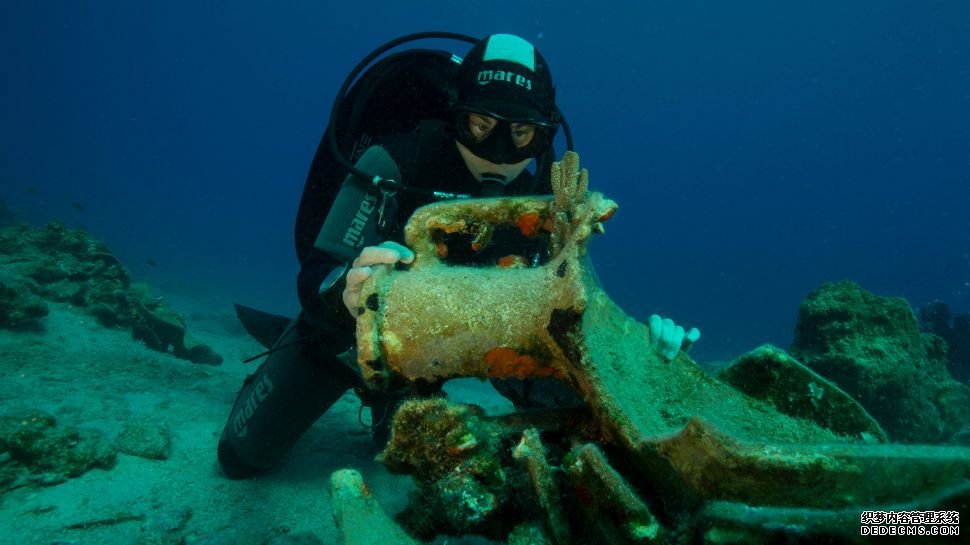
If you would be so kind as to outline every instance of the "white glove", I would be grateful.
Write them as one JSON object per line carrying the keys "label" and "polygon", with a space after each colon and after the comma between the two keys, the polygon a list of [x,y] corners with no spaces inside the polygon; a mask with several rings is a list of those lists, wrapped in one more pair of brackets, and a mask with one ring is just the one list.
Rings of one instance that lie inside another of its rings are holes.
{"label": "white glove", "polygon": [[652,345],[656,347],[663,357],[668,360],[674,359],[682,348],[686,352],[700,337],[700,331],[695,327],[686,332],[683,327],[676,325],[670,318],[662,318],[658,315],[650,315],[649,323],[650,338]]}

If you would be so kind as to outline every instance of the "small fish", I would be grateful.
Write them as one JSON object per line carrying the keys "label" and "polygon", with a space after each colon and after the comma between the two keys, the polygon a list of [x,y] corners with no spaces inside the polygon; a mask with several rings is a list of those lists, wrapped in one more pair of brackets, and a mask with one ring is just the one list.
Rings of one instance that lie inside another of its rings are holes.
{"label": "small fish", "polygon": [[42,194],[40,190],[34,187],[27,187],[23,188],[23,191],[32,194],[37,195]]}
{"label": "small fish", "polygon": [[157,262],[154,259],[150,258],[146,258],[145,261],[146,264],[154,268],[157,268],[158,266]]}
{"label": "small fish", "polygon": [[86,212],[86,211],[85,207],[78,202],[77,203],[76,201],[71,203],[72,207],[82,212]]}

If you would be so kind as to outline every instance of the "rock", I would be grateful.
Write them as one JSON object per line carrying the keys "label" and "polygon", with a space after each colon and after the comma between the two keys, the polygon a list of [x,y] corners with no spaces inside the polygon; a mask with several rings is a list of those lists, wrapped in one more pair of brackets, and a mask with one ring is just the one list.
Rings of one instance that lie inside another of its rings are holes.
{"label": "rock", "polygon": [[0,275],[0,328],[19,329],[38,326],[40,320],[48,315],[48,306],[43,300],[35,295],[20,282],[13,281]]}
{"label": "rock", "polygon": [[135,338],[142,341],[151,348],[161,351],[166,351],[171,347],[180,347],[186,331],[184,321],[180,315],[170,309],[162,307],[158,308],[153,308],[140,301],[136,301],[131,304],[137,309],[133,327],[133,334]]}
{"label": "rock", "polygon": [[151,460],[165,460],[169,458],[171,447],[171,434],[165,425],[147,420],[139,420],[126,423],[123,429],[117,438],[115,443],[118,450],[123,453]]}
{"label": "rock", "polygon": [[824,285],[810,294],[801,305],[791,352],[793,356],[855,398],[881,425],[893,440],[908,443],[945,441],[966,423],[970,389],[951,378],[946,369],[945,344],[938,336],[920,333],[914,313],[904,299],[873,295],[850,281]]}
{"label": "rock", "polygon": [[23,414],[0,416],[0,452],[7,451],[14,462],[30,470],[31,474],[30,480],[39,484],[56,484],[66,478],[76,477],[93,468],[111,469],[115,462],[116,454],[114,449],[97,430],[71,428],[57,425],[54,417],[41,411],[31,411]]}
{"label": "rock", "polygon": [[796,360],[779,348],[769,345],[764,345],[738,358],[718,374],[718,378],[726,382],[745,394],[768,403],[784,414],[812,421],[839,434],[856,437],[873,442],[885,442],[889,438],[873,417],[853,398],[827,380]]}
{"label": "rock", "polygon": [[223,358],[210,347],[186,333],[183,337],[181,346],[176,346],[175,351],[176,355],[182,358],[198,364],[219,365],[223,362]]}
{"label": "rock", "polygon": [[144,283],[133,283],[128,272],[107,246],[80,229],[69,229],[61,222],[55,220],[40,230],[25,225],[0,229],[0,251],[15,257],[0,265],[0,327],[30,323],[46,315],[46,300],[67,303],[87,311],[106,327],[121,327],[130,329],[134,337],[153,349],[172,353],[177,357],[199,363],[218,365],[223,361],[210,347],[188,336],[183,317],[167,306]]}

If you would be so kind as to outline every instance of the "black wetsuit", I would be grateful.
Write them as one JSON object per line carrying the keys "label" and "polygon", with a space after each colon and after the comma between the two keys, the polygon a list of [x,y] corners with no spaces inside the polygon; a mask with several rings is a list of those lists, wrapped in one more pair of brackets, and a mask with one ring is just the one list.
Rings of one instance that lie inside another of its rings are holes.
{"label": "black wetsuit", "polygon": [[[402,183],[409,188],[443,191],[470,195],[474,197],[505,195],[531,195],[549,192],[549,182],[541,183],[529,172],[525,171],[503,187],[484,186],[470,173],[457,149],[453,133],[446,124],[436,121],[426,121],[412,133],[385,138],[380,144],[391,156],[400,170]],[[314,242],[340,186],[329,173],[338,168],[329,155],[318,151],[305,186],[297,218],[295,239],[297,252],[301,265],[298,281],[298,293],[306,318],[315,325],[334,324],[329,301],[318,296],[318,288],[322,280],[332,269],[340,264],[337,260],[314,247]],[[413,212],[419,207],[434,201],[418,193],[404,191],[395,196],[399,207],[394,225],[388,229],[387,239],[404,244],[403,228]],[[341,303],[338,309],[341,332],[350,334],[349,341],[353,344],[353,327],[343,327],[344,318],[352,324],[353,320]]]}
{"label": "black wetsuit", "polygon": [[[321,297],[319,287],[327,274],[342,263],[313,246],[343,180],[340,168],[327,149],[325,140],[318,149],[310,170],[301,201],[296,224],[296,247],[301,266],[298,278],[298,294],[303,310],[277,342],[277,348],[252,376],[248,377],[237,399],[219,443],[219,461],[226,475],[233,478],[247,477],[273,467],[313,423],[350,388],[367,393],[356,369],[336,357],[355,344],[354,320],[340,299],[344,284],[342,280]],[[550,190],[548,180],[538,180],[527,170],[504,186],[482,184],[470,173],[457,149],[452,131],[441,121],[425,121],[413,133],[386,138],[380,144],[396,162],[404,185],[410,187],[480,196],[543,194]],[[580,399],[565,387],[534,388],[528,381],[495,381],[496,388],[520,407],[576,404]],[[398,210],[394,224],[387,229],[387,239],[403,243],[403,226],[415,209],[432,201],[418,193],[402,192],[397,194]],[[399,400],[378,397],[368,400],[376,414],[378,406],[385,412]],[[374,441],[381,443],[387,437],[378,437],[376,429]]]}

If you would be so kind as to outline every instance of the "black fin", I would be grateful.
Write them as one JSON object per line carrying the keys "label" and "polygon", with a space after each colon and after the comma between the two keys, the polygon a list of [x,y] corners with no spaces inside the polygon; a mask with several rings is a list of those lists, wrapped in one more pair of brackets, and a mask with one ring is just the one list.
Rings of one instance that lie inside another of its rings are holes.
{"label": "black fin", "polygon": [[291,318],[272,314],[239,304],[234,302],[235,313],[243,326],[250,335],[266,348],[271,348],[282,335],[292,320]]}

